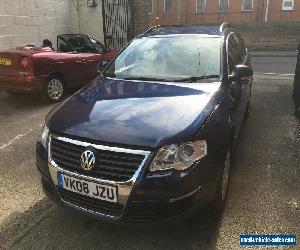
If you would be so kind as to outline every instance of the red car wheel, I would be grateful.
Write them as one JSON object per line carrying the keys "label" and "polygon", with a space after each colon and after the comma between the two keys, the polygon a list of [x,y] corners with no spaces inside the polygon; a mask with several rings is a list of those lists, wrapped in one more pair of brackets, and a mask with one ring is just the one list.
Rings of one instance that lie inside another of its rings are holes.
{"label": "red car wheel", "polygon": [[57,77],[53,77],[49,79],[46,85],[45,91],[46,96],[49,100],[51,102],[56,102],[60,101],[63,97],[65,93],[65,86],[64,82],[61,78]]}

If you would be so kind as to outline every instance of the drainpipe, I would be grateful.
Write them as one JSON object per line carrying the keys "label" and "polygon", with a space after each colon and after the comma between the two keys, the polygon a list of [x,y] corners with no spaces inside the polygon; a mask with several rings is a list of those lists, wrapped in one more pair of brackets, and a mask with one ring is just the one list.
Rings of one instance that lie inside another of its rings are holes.
{"label": "drainpipe", "polygon": [[267,0],[267,3],[265,15],[265,23],[269,22],[268,21],[269,9],[269,4],[270,0]]}
{"label": "drainpipe", "polygon": [[177,0],[177,24],[180,25],[181,23],[181,19],[182,9],[182,5],[181,2],[182,4],[181,0]]}
{"label": "drainpipe", "polygon": [[80,18],[79,20],[80,16],[79,11],[80,9],[79,0],[77,0],[77,4],[76,8],[77,12],[78,28],[78,33],[81,33]]}
{"label": "drainpipe", "polygon": [[159,0],[157,0],[156,3],[156,25],[159,25],[160,23],[160,19],[159,14],[160,16],[159,9],[159,5],[158,7],[159,3]]}

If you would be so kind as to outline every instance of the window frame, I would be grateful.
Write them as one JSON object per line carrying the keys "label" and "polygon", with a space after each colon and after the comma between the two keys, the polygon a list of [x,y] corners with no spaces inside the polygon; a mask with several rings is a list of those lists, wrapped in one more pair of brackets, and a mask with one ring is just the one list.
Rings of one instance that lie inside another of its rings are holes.
{"label": "window frame", "polygon": [[[285,11],[290,11],[294,10],[294,0],[283,0],[282,3],[282,10]],[[288,1],[288,2],[292,2],[292,7],[285,7],[285,3]]]}
{"label": "window frame", "polygon": [[246,0],[243,0],[242,10],[246,12],[250,11],[253,11],[254,5],[253,0],[249,0],[251,1],[251,10],[249,8],[248,10],[244,8],[245,4],[244,6]]}
{"label": "window frame", "polygon": [[166,2],[167,0],[164,0],[164,14],[171,14],[173,9],[173,0],[170,0],[168,1],[172,1],[171,2],[171,6],[170,11],[166,12]]}
{"label": "window frame", "polygon": [[151,12],[148,12],[148,9],[147,11],[147,15],[151,16],[152,14],[153,16],[154,5],[154,1],[152,0],[148,0],[146,1],[151,1],[151,6],[150,4],[151,8]]}
{"label": "window frame", "polygon": [[[221,12],[225,12],[229,11],[230,6],[229,5],[229,0],[219,0],[219,10],[217,11]],[[227,1],[227,7],[229,7],[225,10],[222,10],[220,9],[221,5],[221,1]]]}
{"label": "window frame", "polygon": [[203,0],[204,2],[204,10],[200,11],[198,11],[198,1],[199,1],[201,0],[196,0],[196,13],[199,14],[206,12],[207,2],[207,0]]}

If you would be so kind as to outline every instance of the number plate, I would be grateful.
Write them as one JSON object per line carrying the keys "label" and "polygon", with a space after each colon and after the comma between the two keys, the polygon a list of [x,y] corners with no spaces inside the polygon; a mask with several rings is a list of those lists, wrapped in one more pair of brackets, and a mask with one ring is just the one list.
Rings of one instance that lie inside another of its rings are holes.
{"label": "number plate", "polygon": [[108,201],[108,202],[117,203],[117,187],[113,186],[105,185],[72,177],[62,173],[58,172],[57,173],[57,185],[61,188],[86,196],[101,200]]}
{"label": "number plate", "polygon": [[0,59],[0,65],[4,65],[9,66],[11,65],[11,59],[1,58]]}

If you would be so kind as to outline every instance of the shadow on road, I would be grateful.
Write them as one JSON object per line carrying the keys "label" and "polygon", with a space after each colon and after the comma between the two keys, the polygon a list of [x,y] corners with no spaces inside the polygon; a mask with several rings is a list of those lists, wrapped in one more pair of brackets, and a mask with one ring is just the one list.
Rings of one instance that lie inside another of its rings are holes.
{"label": "shadow on road", "polygon": [[28,93],[27,94],[23,93],[19,93],[10,95],[10,94],[2,93],[0,94],[4,97],[2,97],[2,102],[6,102],[4,103],[8,106],[13,106],[13,107],[18,109],[21,108],[36,107],[41,106],[46,106],[50,104],[38,94]]}
{"label": "shadow on road", "polygon": [[[1,102],[2,102],[7,106],[15,109],[16,110],[32,108],[38,107],[42,107],[51,105],[51,104],[42,94],[38,93],[19,93],[9,94],[5,92],[1,92],[0,90]],[[65,96],[65,98],[66,98],[75,93],[75,89],[74,91],[72,90],[73,91],[68,91]]]}
{"label": "shadow on road", "polygon": [[0,242],[4,242],[3,247],[9,249],[13,248],[34,249],[78,248],[99,249],[196,249],[214,249],[219,227],[218,222],[210,213],[207,208],[202,210],[200,213],[187,220],[180,223],[156,226],[144,225],[126,225],[112,224],[95,220],[57,206],[46,198],[44,198],[23,214],[12,214],[3,224],[3,226],[0,230]]}

